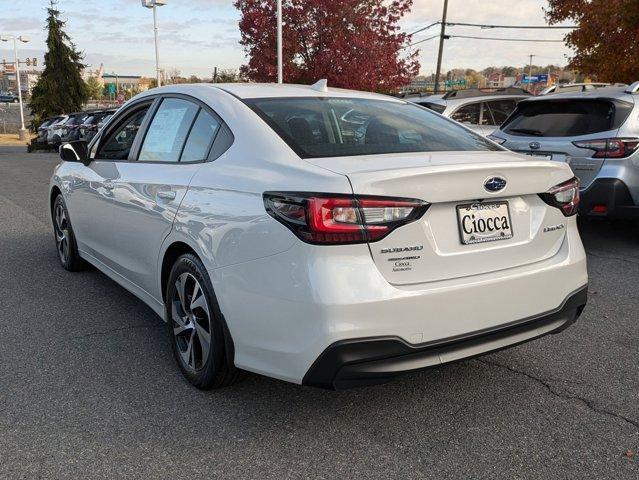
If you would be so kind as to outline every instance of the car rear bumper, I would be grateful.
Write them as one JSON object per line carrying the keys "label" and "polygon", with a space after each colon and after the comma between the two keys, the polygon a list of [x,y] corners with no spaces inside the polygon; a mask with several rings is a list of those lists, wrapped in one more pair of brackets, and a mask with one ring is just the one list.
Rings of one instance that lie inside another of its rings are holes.
{"label": "car rear bumper", "polygon": [[614,218],[639,218],[639,205],[635,205],[627,185],[622,180],[614,178],[601,178],[596,180],[586,189],[581,193],[580,214],[586,216],[594,216]]}
{"label": "car rear bumper", "polygon": [[433,367],[481,355],[517,345],[551,333],[559,333],[576,321],[585,307],[587,300],[587,285],[567,297],[557,309],[492,329],[475,332],[462,336],[419,345],[411,345],[397,337],[381,337],[346,340],[335,342],[324,351],[310,368],[303,380],[303,384],[330,389],[339,389],[383,383],[401,374]]}
{"label": "car rear bumper", "polygon": [[[325,248],[299,243],[285,252],[260,259],[217,269],[212,273],[212,279],[235,346],[234,364],[239,368],[297,383],[303,383],[313,366],[329,347],[339,342],[365,338],[396,338],[417,348],[474,334],[506,328],[525,319],[546,315],[563,305],[565,299],[588,282],[585,255],[573,216],[567,220],[566,236],[557,254],[544,260],[514,268],[447,280],[407,285],[389,284],[372,261],[367,245],[349,245]],[[529,331],[528,337],[504,338],[495,349],[539,336]],[[459,351],[460,358],[481,353]]]}

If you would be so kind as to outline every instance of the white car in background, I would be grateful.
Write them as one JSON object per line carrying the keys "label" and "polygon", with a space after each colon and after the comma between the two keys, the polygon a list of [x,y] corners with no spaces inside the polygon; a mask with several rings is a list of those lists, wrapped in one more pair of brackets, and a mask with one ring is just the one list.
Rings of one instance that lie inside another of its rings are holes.
{"label": "white car in background", "polygon": [[454,90],[443,94],[420,96],[409,96],[405,99],[423,106],[463,124],[477,133],[486,136],[498,129],[515,109],[518,102],[532,96],[528,91],[517,87],[509,87],[489,90],[477,89]]}
{"label": "white car in background", "polygon": [[586,258],[575,222],[580,190],[569,167],[563,163],[525,159],[441,116],[403,100],[367,93],[327,88],[324,81],[312,86],[261,84],[214,84],[165,86],[140,94],[120,109],[88,145],[80,140],[61,146],[62,163],[53,172],[49,199],[57,249],[62,266],[74,272],[89,262],[148,304],[167,324],[167,332],[179,367],[189,381],[201,389],[232,384],[240,368],[299,384],[337,388],[384,382],[396,375],[483,354],[563,330],[579,317],[587,298]]}

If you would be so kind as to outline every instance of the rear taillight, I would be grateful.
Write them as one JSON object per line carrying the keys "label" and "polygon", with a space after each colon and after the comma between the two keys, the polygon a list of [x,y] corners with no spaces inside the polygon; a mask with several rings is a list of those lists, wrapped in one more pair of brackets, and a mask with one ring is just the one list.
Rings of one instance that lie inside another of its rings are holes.
{"label": "rear taillight", "polygon": [[578,141],[573,142],[574,145],[580,148],[588,149],[594,151],[593,158],[623,158],[628,156],[635,152],[639,146],[639,139],[635,138],[610,138],[608,139],[601,139]]}
{"label": "rear taillight", "polygon": [[580,200],[579,181],[576,177],[553,187],[547,192],[539,195],[547,204],[561,209],[565,216],[571,216],[576,214],[578,210]]}
{"label": "rear taillight", "polygon": [[268,192],[263,195],[267,212],[294,232],[300,239],[313,244],[348,244],[369,242],[380,240],[396,228],[416,220],[422,216],[428,207],[428,203],[418,200],[378,197],[358,197],[343,195],[300,193],[280,193]]}

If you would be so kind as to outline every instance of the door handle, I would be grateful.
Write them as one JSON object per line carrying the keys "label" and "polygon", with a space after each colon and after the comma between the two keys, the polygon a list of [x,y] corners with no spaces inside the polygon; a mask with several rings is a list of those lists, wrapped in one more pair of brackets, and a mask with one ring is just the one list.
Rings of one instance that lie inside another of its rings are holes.
{"label": "door handle", "polygon": [[162,190],[157,192],[157,197],[164,200],[174,200],[176,197],[176,192],[171,190]]}
{"label": "door handle", "polygon": [[108,180],[103,183],[103,187],[107,190],[113,190],[115,187],[114,183]]}

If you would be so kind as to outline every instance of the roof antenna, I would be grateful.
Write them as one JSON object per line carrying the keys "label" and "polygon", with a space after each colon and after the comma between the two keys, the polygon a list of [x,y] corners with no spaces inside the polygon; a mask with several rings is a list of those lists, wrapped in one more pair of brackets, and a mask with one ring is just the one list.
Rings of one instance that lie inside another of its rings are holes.
{"label": "roof antenna", "polygon": [[321,79],[311,86],[311,89],[315,90],[319,92],[324,92],[324,93],[328,92],[328,88],[327,79]]}

